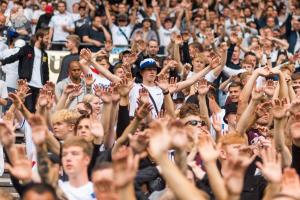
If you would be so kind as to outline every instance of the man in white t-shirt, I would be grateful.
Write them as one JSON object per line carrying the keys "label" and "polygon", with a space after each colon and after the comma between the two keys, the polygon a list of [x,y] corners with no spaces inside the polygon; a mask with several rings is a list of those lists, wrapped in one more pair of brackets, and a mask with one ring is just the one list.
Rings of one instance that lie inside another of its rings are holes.
{"label": "man in white t-shirt", "polygon": [[156,23],[158,30],[160,41],[160,46],[164,47],[165,50],[167,46],[168,46],[171,40],[171,34],[174,32],[178,34],[180,33],[181,24],[181,20],[184,12],[184,8],[183,10],[182,8],[176,20],[175,25],[173,22],[172,18],[168,17],[165,18],[162,25],[160,18],[160,14],[158,9],[155,9],[156,19]]}
{"label": "man in white t-shirt", "polygon": [[[62,1],[58,3],[58,9],[59,13],[53,16],[50,21],[49,26],[50,27],[49,34],[49,40],[55,42],[63,42],[67,41],[67,36],[70,34],[74,33],[75,27],[72,15],[66,12],[66,3]],[[64,45],[52,45],[52,49],[57,50],[61,50]]]}
{"label": "man in white t-shirt", "polygon": [[136,16],[136,9],[132,9],[132,16],[130,20],[130,22],[128,25],[128,18],[127,14],[121,14],[117,17],[117,21],[118,25],[114,24],[112,18],[111,14],[109,10],[109,7],[108,2],[105,7],[105,10],[109,26],[110,30],[111,30],[113,45],[130,45],[130,35],[133,29],[134,24],[135,26]]}
{"label": "man in white t-shirt", "polygon": [[153,118],[156,118],[162,107],[164,98],[163,91],[155,84],[155,80],[157,75],[157,70],[158,68],[155,60],[151,58],[148,58],[143,60],[140,64],[140,73],[142,77],[142,82],[140,85],[139,83],[134,85],[129,94],[130,110],[130,116],[134,116],[134,113],[138,105],[137,106],[137,101],[139,97],[139,93],[140,89],[144,88],[148,90],[149,96],[149,101],[152,105],[153,108],[151,112]]}
{"label": "man in white t-shirt", "polygon": [[88,167],[91,160],[92,152],[93,152],[93,148],[92,144],[88,142],[83,138],[78,136],[73,136],[75,137],[68,138],[64,143],[62,147],[62,164],[64,171],[68,176],[69,181],[64,182],[59,180],[59,186],[62,190],[68,199],[69,200],[94,200],[96,199],[94,194],[92,182],[89,181],[88,176]]}

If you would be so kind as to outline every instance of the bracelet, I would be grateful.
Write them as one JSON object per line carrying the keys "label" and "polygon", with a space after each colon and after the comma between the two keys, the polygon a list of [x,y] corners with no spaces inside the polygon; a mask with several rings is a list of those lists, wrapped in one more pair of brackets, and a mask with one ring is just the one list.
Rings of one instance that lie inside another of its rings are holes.
{"label": "bracelet", "polygon": [[169,94],[169,90],[165,90],[167,91],[163,91],[163,95],[168,95]]}

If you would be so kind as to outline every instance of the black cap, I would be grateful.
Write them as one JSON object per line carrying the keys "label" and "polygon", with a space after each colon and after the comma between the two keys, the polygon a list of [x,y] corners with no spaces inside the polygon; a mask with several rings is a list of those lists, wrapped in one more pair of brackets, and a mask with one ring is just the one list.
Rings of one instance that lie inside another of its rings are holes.
{"label": "black cap", "polygon": [[147,21],[149,21],[151,24],[152,20],[149,18],[147,17],[142,20],[142,24]]}
{"label": "black cap", "polygon": [[225,114],[223,120],[227,125],[228,123],[228,121],[226,119],[227,115],[232,114],[236,114],[237,112],[237,103],[228,103],[230,104],[226,104],[224,107],[225,111]]}
{"label": "black cap", "polygon": [[180,92],[174,93],[173,98],[174,101],[179,100],[185,100],[185,96],[183,92],[179,91]]}
{"label": "black cap", "polygon": [[117,17],[118,21],[127,21],[128,19],[128,15],[126,14],[122,14],[118,15],[118,19]]}

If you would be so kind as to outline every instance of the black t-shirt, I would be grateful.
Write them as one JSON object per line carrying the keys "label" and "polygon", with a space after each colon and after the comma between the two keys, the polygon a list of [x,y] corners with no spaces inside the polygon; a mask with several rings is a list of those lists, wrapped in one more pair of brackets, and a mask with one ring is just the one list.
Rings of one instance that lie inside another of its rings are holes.
{"label": "black t-shirt", "polygon": [[[85,27],[84,31],[83,36],[87,36],[91,39],[96,40],[102,43],[106,42],[105,41],[105,36],[103,31],[101,30],[96,30],[91,27],[93,26],[89,26]],[[97,47],[93,46],[89,49],[93,52],[99,51],[100,49],[100,47]]]}
{"label": "black t-shirt", "polygon": [[90,20],[87,16],[86,18],[80,19],[74,22],[75,28],[75,34],[79,36],[81,39],[82,41],[82,36],[84,35],[85,31],[86,28],[90,26]]}

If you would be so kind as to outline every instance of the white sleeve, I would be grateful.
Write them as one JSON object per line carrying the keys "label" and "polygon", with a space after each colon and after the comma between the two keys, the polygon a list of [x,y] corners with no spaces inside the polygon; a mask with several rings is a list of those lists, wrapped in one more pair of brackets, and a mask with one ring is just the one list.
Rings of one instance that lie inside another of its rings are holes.
{"label": "white sleeve", "polygon": [[21,131],[24,133],[25,137],[25,145],[27,157],[32,161],[37,161],[36,148],[34,143],[32,139],[32,132],[31,128],[29,124],[25,119],[21,125]]}
{"label": "white sleeve", "polygon": [[213,70],[211,71],[207,74],[205,75],[205,79],[209,82],[213,83],[218,77],[215,76],[213,72]]}
{"label": "white sleeve", "polygon": [[54,18],[56,17],[53,16],[50,21],[49,23],[49,27],[52,28],[54,28]]}
{"label": "white sleeve", "polygon": [[224,74],[228,77],[236,75],[247,71],[248,70],[242,69],[237,69],[239,70],[228,68],[230,67],[224,66],[223,70]]}
{"label": "white sleeve", "polygon": [[0,90],[1,94],[0,92],[1,98],[8,98],[8,93],[6,83],[1,81],[0,84]]}
{"label": "white sleeve", "polygon": [[4,158],[3,147],[0,143],[0,176],[2,176],[4,172],[4,165],[5,167],[4,162]]}
{"label": "white sleeve", "polygon": [[75,28],[75,23],[74,25],[73,17],[71,15],[70,17],[68,26],[71,28]]}

